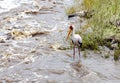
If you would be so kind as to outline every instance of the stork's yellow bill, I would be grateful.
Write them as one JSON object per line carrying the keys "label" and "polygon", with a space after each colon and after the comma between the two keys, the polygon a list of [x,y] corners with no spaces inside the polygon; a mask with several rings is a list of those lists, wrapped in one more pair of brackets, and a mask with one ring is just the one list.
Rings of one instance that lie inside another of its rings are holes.
{"label": "stork's yellow bill", "polygon": [[73,30],[69,28],[69,29],[66,40],[68,40],[69,37],[72,31]]}

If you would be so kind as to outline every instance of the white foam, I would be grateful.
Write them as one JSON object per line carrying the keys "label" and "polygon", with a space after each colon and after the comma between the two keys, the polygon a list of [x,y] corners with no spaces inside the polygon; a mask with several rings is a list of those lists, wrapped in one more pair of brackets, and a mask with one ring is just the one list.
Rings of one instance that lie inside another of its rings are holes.
{"label": "white foam", "polygon": [[0,1],[0,13],[8,11],[13,8],[15,8],[19,6],[20,5],[19,2],[18,4],[19,0],[2,0],[4,1]]}
{"label": "white foam", "polygon": [[1,1],[0,2],[0,13],[9,11],[14,8],[16,8],[22,4],[25,3],[32,4],[33,2],[33,0],[3,0]]}

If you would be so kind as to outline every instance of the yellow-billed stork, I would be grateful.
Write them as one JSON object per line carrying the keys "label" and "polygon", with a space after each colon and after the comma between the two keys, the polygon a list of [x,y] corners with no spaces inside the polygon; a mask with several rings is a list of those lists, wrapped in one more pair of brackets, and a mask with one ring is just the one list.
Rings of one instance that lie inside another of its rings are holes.
{"label": "yellow-billed stork", "polygon": [[75,26],[74,25],[70,25],[69,28],[68,34],[66,39],[67,41],[71,33],[71,38],[73,45],[74,43],[73,54],[73,59],[75,59],[75,51],[76,45],[78,47],[79,57],[80,60],[80,49],[82,45],[82,39],[80,35],[79,34],[75,34]]}

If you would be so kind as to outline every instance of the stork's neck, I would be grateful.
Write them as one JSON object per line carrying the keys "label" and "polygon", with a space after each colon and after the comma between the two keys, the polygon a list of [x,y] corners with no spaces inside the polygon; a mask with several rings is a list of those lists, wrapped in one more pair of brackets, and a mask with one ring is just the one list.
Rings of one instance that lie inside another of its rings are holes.
{"label": "stork's neck", "polygon": [[73,29],[72,34],[73,37],[75,33],[75,29]]}

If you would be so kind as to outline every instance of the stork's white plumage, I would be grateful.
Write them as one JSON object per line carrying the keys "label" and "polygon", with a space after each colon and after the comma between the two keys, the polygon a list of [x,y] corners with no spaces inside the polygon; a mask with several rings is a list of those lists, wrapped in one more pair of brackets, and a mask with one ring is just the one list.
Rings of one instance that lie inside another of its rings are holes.
{"label": "stork's white plumage", "polygon": [[[73,60],[75,58],[75,48],[76,46],[78,47],[78,51],[79,51],[79,58],[80,58],[80,49],[82,45],[82,39],[81,36],[79,34],[75,34],[75,28],[74,25],[70,25],[68,33],[66,40],[68,40],[69,37],[70,35],[71,34],[72,43],[74,44],[74,49],[73,49]],[[72,33],[72,34],[71,33]]]}

